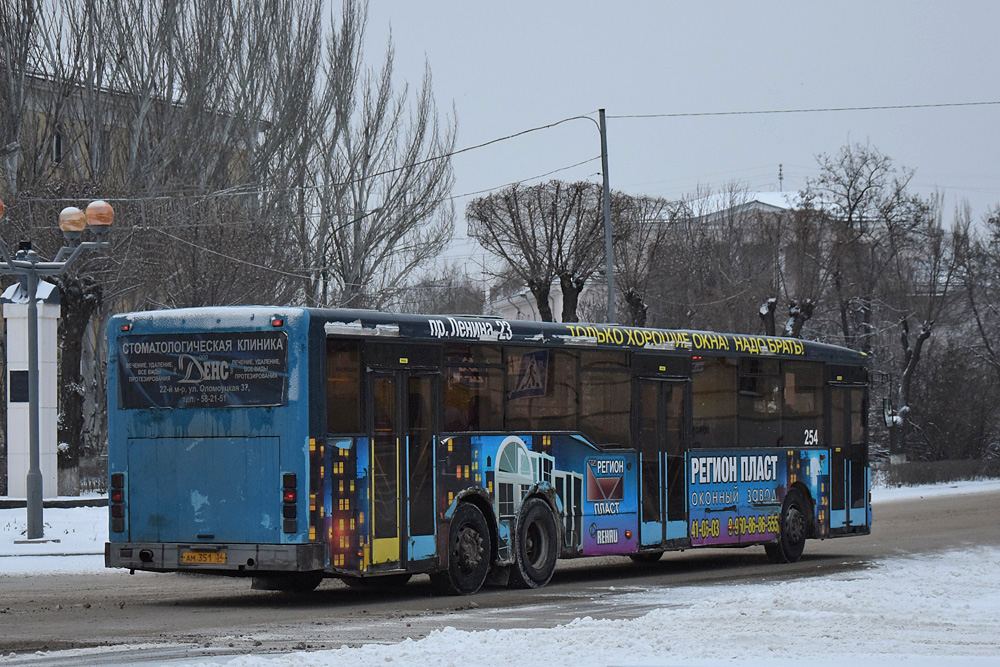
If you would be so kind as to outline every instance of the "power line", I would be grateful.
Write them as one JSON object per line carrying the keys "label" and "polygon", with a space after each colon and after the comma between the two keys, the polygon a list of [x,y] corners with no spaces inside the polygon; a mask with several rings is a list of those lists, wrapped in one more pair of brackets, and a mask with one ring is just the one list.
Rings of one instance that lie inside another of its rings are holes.
{"label": "power line", "polygon": [[155,227],[143,226],[138,226],[134,229],[139,229],[151,231],[159,233],[171,239],[188,245],[195,248],[215,255],[225,259],[259,269],[299,279],[309,279],[310,275],[292,273],[271,267],[261,265],[234,257],[225,254],[204,246],[199,245]]}
{"label": "power line", "polygon": [[[163,201],[168,202],[184,199],[202,200],[227,197],[272,194],[299,190],[314,191],[327,186],[299,186],[288,188],[260,188],[237,190],[233,188],[209,193],[195,194],[177,194],[173,195],[159,194],[148,197],[104,197],[105,201],[113,203],[127,203]],[[444,197],[445,201],[455,200],[542,178],[565,171],[599,160],[600,156],[590,158],[537,175],[523,178],[503,184],[480,190]],[[258,223],[249,220],[240,222],[185,223],[173,223],[171,228],[193,228],[209,226],[248,226]],[[23,200],[33,202],[46,202],[77,203],[81,198],[54,198],[30,197]],[[310,218],[319,218],[323,214],[316,212],[309,212],[304,215]]]}
{"label": "power line", "polygon": [[1000,101],[980,101],[976,102],[964,102],[921,104],[836,107],[758,110],[698,112],[608,115],[607,118],[622,119],[696,117],[751,115],[786,114],[837,112],[886,110],[896,110],[934,108],[948,108],[977,106],[1000,105]]}
{"label": "power line", "polygon": [[543,174],[514,181],[506,184],[492,187],[487,189],[451,196],[445,199],[452,200],[484,193],[503,188],[542,178],[586,164],[601,159],[599,155],[589,159],[578,162],[574,164],[563,167],[547,172]]}
{"label": "power line", "polygon": [[[259,188],[239,186],[204,194],[194,194],[182,192],[162,192],[150,197],[131,197],[109,198],[112,202],[134,202],[164,200],[180,198],[202,199],[245,196],[249,195],[307,190],[314,191],[326,188],[347,185],[394,173],[483,148],[532,133],[553,128],[571,121],[585,119],[597,123],[591,116],[583,114],[568,117],[549,123],[533,127],[477,144],[370,174],[356,179],[323,185],[295,186],[288,188]],[[636,119],[732,116],[790,114],[938,108],[951,108],[1000,105],[1000,101],[978,101],[923,104],[912,104],[784,109],[728,111],[688,112],[606,115],[611,119]],[[27,201],[73,202],[79,199],[29,197]],[[593,160],[555,170],[534,178],[540,178]],[[459,195],[453,195],[450,199],[487,192],[495,188]],[[516,181],[499,187],[505,187],[522,181]]]}

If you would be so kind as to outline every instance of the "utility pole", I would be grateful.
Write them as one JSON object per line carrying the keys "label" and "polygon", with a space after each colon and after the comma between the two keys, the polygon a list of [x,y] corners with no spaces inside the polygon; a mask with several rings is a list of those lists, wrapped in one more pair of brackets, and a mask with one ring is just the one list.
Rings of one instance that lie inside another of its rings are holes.
{"label": "utility pole", "polygon": [[605,109],[599,109],[603,182],[603,207],[606,259],[606,276],[608,295],[607,317],[609,323],[616,323],[613,249],[610,204],[610,195],[608,165]]}

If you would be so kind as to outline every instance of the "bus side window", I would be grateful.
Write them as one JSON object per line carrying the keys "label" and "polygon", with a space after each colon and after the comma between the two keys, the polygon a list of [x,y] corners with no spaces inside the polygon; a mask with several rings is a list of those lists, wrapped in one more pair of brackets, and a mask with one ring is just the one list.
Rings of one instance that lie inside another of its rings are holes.
{"label": "bus side window", "polygon": [[736,436],[737,410],[737,372],[736,360],[719,357],[705,357],[701,359],[694,359],[692,365],[692,415],[693,427],[692,448],[729,448],[737,446]]}
{"label": "bus side window", "polygon": [[445,347],[444,397],[444,431],[482,431],[501,430],[503,425],[503,369],[499,366],[500,356],[499,349],[491,346],[450,345]]}
{"label": "bus side window", "polygon": [[817,362],[797,362],[785,361],[783,365],[784,389],[783,395],[784,403],[782,428],[785,447],[801,447],[830,446],[820,440],[823,429],[823,366]]}
{"label": "bus side window", "polygon": [[360,355],[360,344],[356,341],[327,339],[327,433],[362,433],[361,397],[359,389],[362,385]]}
{"label": "bus side window", "polygon": [[631,380],[626,352],[599,352],[583,351],[581,355],[580,398],[580,430],[595,443],[628,446],[630,442]]}
{"label": "bus side window", "polygon": [[739,447],[774,447],[783,445],[781,423],[782,412],[781,383],[778,360],[750,358],[740,360],[739,365],[740,370],[738,400],[738,419]]}
{"label": "bus side window", "polygon": [[507,374],[506,429],[512,431],[530,431],[577,430],[578,397],[577,354],[570,351],[539,348],[505,348]]}

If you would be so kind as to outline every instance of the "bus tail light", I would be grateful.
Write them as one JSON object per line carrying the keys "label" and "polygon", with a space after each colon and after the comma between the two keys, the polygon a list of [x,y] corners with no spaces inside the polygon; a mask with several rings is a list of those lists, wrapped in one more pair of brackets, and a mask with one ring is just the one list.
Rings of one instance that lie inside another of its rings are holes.
{"label": "bus tail light", "polygon": [[284,473],[282,477],[282,501],[283,533],[297,533],[297,477],[295,473]]}
{"label": "bus tail light", "polygon": [[112,473],[110,480],[109,500],[111,521],[111,532],[125,532],[124,482],[124,473]]}

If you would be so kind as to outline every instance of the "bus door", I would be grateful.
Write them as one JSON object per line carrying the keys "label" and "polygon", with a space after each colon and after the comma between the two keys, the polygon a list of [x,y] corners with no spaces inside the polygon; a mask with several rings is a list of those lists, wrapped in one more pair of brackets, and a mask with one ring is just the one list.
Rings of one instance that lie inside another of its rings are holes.
{"label": "bus door", "polygon": [[641,483],[640,546],[657,546],[668,540],[687,537],[687,523],[685,506],[684,433],[684,409],[689,382],[673,379],[657,379],[639,378],[638,383],[638,435]]}
{"label": "bus door", "polygon": [[438,410],[436,384],[439,378],[436,372],[412,370],[376,370],[370,373],[370,394],[372,398],[370,510],[371,514],[371,564],[386,569],[406,568],[409,563],[432,558],[436,555],[435,541],[433,452]]}
{"label": "bus door", "polygon": [[831,458],[831,530],[867,525],[867,496],[868,492],[866,431],[867,423],[867,407],[865,403],[865,388],[861,386],[845,386],[831,385],[830,390],[830,406],[829,415]]}

